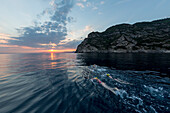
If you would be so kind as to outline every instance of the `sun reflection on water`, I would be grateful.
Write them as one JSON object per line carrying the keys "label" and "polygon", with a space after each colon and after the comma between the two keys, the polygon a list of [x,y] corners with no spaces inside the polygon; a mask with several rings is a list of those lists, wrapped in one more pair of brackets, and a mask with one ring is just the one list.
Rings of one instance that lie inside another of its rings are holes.
{"label": "sun reflection on water", "polygon": [[51,69],[55,69],[57,62],[54,61],[55,58],[54,53],[51,53],[50,57],[52,61],[51,62]]}
{"label": "sun reflection on water", "polygon": [[51,60],[54,60],[54,55],[55,54],[51,53]]}

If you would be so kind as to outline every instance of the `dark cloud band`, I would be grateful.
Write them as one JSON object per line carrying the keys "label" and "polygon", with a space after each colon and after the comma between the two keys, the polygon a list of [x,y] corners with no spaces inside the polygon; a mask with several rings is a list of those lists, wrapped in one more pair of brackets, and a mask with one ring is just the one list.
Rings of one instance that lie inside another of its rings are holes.
{"label": "dark cloud band", "polygon": [[50,13],[50,21],[45,22],[39,25],[35,25],[30,27],[25,27],[17,30],[21,33],[20,37],[11,37],[19,40],[11,40],[9,44],[24,46],[35,47],[40,47],[43,46],[39,44],[43,44],[54,43],[58,44],[61,40],[64,40],[67,34],[67,29],[66,27],[67,23],[71,22],[72,18],[73,17],[68,17],[68,15],[72,8],[74,4],[73,0],[60,0],[60,2],[57,2],[57,0],[52,4],[56,7],[52,8],[54,9],[53,13]]}

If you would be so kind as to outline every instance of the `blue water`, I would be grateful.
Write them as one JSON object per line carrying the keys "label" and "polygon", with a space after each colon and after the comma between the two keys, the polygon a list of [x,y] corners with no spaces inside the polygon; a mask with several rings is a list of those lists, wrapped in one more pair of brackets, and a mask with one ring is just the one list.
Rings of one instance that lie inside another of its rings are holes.
{"label": "blue water", "polygon": [[[65,53],[43,53],[39,54],[0,54],[0,113],[103,113],[130,112],[143,113],[147,112],[152,113],[166,113],[170,112],[170,54],[150,54],[138,53],[130,54],[132,53],[122,54],[87,54]],[[108,87],[103,86],[99,83],[86,78],[86,76],[97,77]],[[108,72],[113,79],[105,76]],[[94,70],[93,64],[98,65]]]}

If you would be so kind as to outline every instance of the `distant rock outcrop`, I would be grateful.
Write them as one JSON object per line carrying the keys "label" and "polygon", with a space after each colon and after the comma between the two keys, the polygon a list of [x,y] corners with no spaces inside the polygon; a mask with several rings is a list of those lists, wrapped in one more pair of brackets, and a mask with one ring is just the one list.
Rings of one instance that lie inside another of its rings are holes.
{"label": "distant rock outcrop", "polygon": [[101,32],[93,32],[88,35],[88,38],[85,38],[83,42],[79,45],[78,46],[76,52],[78,53],[97,52],[101,53],[120,52],[169,52],[170,50],[170,18],[166,19],[158,20],[155,21],[149,22],[144,22],[136,23],[132,25],[128,24],[122,24],[110,27],[106,31],[99,33]]}

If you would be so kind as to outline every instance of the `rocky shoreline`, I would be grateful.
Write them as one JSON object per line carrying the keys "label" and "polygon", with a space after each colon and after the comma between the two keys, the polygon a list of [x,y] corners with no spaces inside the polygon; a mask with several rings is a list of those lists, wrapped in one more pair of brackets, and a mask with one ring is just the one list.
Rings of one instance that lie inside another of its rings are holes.
{"label": "rocky shoreline", "polygon": [[170,53],[170,18],[166,18],[168,19],[163,19],[150,22],[143,22],[132,24],[134,25],[128,24],[122,24],[113,26],[107,29],[103,32],[93,32],[89,34],[87,38],[85,38],[83,42],[77,47],[76,53],[112,53],[117,52],[115,53],[130,52],[136,52],[155,53]]}

